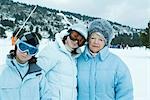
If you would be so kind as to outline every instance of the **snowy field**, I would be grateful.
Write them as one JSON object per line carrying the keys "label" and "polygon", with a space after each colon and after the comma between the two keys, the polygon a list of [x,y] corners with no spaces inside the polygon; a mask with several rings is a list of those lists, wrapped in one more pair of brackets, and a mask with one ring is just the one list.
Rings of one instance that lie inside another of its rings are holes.
{"label": "snowy field", "polygon": [[[143,48],[136,48],[120,49],[113,49],[111,48],[110,50],[117,55],[121,57],[121,58],[128,66],[132,76],[134,89],[134,100],[150,100],[150,77],[150,50]],[[0,39],[0,64],[3,64],[5,61],[6,55],[9,51],[9,50],[13,48],[11,45],[11,43],[10,39]],[[42,48],[48,42],[45,40],[40,43],[43,44],[39,47]],[[1,67],[0,69],[1,71]]]}

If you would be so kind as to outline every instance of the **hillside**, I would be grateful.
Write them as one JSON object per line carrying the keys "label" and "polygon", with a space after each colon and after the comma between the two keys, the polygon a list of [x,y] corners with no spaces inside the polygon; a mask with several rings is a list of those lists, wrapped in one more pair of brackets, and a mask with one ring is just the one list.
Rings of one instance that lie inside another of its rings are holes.
{"label": "hillside", "polygon": [[[43,37],[48,38],[53,38],[55,33],[57,33],[66,28],[72,24],[79,22],[82,22],[86,24],[86,25],[91,21],[94,19],[99,19],[97,18],[88,16],[71,12],[63,11],[61,11],[54,9],[43,7],[37,6],[37,8],[36,9],[27,22],[24,27],[26,31],[38,31]],[[7,31],[12,31],[12,34],[18,27],[22,27],[22,26],[29,15],[33,9],[36,5],[29,5],[17,2],[13,2],[12,0],[0,0],[0,37],[6,37]],[[143,30],[144,29],[138,29],[128,26],[117,23],[118,22],[109,21],[113,27],[114,29],[114,34],[123,34],[126,36],[130,37],[130,39],[134,37],[135,34],[139,35],[139,32]],[[118,43],[121,44],[121,43],[122,42]],[[126,39],[125,41],[127,41]]]}

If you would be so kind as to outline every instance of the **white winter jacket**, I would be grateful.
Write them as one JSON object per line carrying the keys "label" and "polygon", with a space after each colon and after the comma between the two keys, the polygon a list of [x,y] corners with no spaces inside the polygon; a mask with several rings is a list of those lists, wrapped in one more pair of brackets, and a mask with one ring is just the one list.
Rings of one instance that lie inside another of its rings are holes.
{"label": "white winter jacket", "polygon": [[[66,31],[63,31],[63,33],[57,33],[56,36],[56,41],[54,42],[48,43],[48,45],[39,53],[37,61],[38,61],[37,64],[41,66],[44,70],[46,72],[46,76],[49,82],[50,87],[52,91],[51,90],[51,94],[52,100],[77,100],[77,92],[76,88],[77,84],[77,70],[75,60],[75,58],[71,56],[71,54],[65,47],[65,46],[62,41],[62,37],[63,37],[68,34]],[[78,55],[74,56],[77,57]]]}

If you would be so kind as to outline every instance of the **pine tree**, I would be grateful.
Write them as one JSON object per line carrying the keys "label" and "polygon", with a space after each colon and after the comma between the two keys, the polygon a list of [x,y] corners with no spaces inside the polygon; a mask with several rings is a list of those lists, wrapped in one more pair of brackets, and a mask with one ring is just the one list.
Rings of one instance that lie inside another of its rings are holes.
{"label": "pine tree", "polygon": [[145,31],[140,34],[140,38],[142,42],[143,46],[147,47],[145,48],[150,48],[150,23],[149,21],[148,26],[145,30]]}
{"label": "pine tree", "polygon": [[150,22],[149,20],[148,27],[148,48],[150,48]]}

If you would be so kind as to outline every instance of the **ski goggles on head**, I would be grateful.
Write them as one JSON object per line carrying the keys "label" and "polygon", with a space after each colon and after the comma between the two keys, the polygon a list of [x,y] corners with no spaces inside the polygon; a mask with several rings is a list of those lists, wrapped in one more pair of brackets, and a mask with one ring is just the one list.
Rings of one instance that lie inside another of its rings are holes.
{"label": "ski goggles on head", "polygon": [[76,32],[72,32],[72,34],[71,32],[69,36],[72,41],[77,41],[78,43],[79,48],[81,46],[83,46],[86,41],[84,37]]}
{"label": "ski goggles on head", "polygon": [[17,49],[18,47],[19,51],[23,52],[27,52],[28,54],[28,55],[32,56],[36,55],[37,51],[38,53],[38,48],[27,43],[20,40],[18,40],[16,46],[17,44]]}

